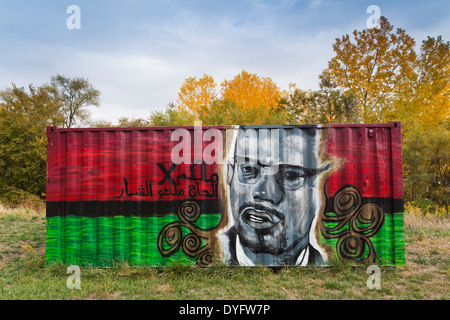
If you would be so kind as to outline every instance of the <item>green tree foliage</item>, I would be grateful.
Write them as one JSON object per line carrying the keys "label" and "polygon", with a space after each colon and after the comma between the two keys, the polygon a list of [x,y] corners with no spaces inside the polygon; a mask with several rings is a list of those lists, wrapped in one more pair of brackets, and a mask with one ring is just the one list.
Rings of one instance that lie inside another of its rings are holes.
{"label": "green tree foliage", "polygon": [[267,108],[258,105],[248,106],[226,99],[219,99],[214,101],[209,106],[202,106],[198,115],[198,119],[205,125],[235,125],[239,124],[254,125],[260,125],[283,124],[288,121],[288,113],[280,108],[262,112],[260,111]]}
{"label": "green tree foliage", "polygon": [[158,110],[152,111],[150,115],[149,122],[152,126],[190,126],[194,125],[196,118],[189,110],[178,108],[171,102],[164,110]]}
{"label": "green tree foliage", "polygon": [[125,116],[118,118],[118,123],[116,124],[110,121],[102,119],[98,120],[89,120],[87,123],[88,126],[92,128],[113,127],[143,127],[150,126],[150,122],[148,119],[140,118],[130,118]]}
{"label": "green tree foliage", "polygon": [[44,199],[46,190],[46,126],[70,127],[83,121],[87,121],[89,117],[86,107],[90,105],[98,105],[99,92],[86,80],[82,78],[76,78],[72,79],[58,75],[53,77],[50,83],[37,87],[33,85],[26,87],[18,87],[14,84],[9,88],[0,92],[0,201],[14,205],[28,203],[32,200]]}
{"label": "green tree foliage", "polygon": [[51,90],[48,86],[36,87],[30,84],[27,89],[13,84],[12,88],[0,92],[0,197],[13,204],[24,201],[31,195],[45,197],[46,165],[46,126],[63,125],[64,117],[60,111],[61,105],[59,101],[54,99]]}
{"label": "green tree foliage", "polygon": [[404,142],[403,149],[404,173],[404,190],[406,199],[418,204],[425,203],[437,204],[445,207],[447,211],[450,204],[450,121],[433,128],[425,128],[417,130],[411,133],[409,139]]}
{"label": "green tree foliage", "polygon": [[360,113],[357,107],[357,101],[351,92],[346,94],[340,90],[336,89],[336,85],[332,82],[330,78],[324,75],[320,75],[320,89],[316,91],[307,91],[296,88],[295,85],[291,85],[291,89],[287,97],[280,99],[279,104],[280,108],[286,110],[289,116],[289,123],[314,124],[343,123],[357,123],[361,121]]}
{"label": "green tree foliage", "polygon": [[103,119],[97,120],[99,119],[94,119],[96,120],[90,120],[85,123],[87,123],[87,127],[94,128],[100,128],[111,127],[115,127],[116,125],[111,121]]}
{"label": "green tree foliage", "polygon": [[247,106],[225,99],[216,99],[209,104],[200,106],[194,115],[190,111],[177,108],[172,105],[161,111],[152,111],[150,118],[150,123],[154,126],[193,126],[196,121],[201,121],[203,125],[231,125],[244,124],[248,125],[281,124],[287,123],[288,119],[288,114],[285,110],[279,109],[274,109],[270,112],[261,113],[261,106]]}
{"label": "green tree foliage", "polygon": [[150,122],[149,120],[142,118],[136,118],[120,117],[118,120],[118,126],[121,127],[144,127],[149,126]]}
{"label": "green tree foliage", "polygon": [[61,104],[60,110],[64,117],[64,127],[69,128],[76,126],[76,125],[86,123],[90,116],[89,110],[86,108],[89,106],[99,106],[100,91],[94,88],[86,78],[69,78],[58,74],[51,79],[50,87],[54,96],[55,100],[59,100]]}

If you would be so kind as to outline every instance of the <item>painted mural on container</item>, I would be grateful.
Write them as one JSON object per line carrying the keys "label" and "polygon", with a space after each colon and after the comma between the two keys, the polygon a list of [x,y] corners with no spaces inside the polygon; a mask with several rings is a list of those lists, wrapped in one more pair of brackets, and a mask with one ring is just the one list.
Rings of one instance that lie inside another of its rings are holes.
{"label": "painted mural on container", "polygon": [[162,266],[174,263],[197,264],[205,267],[219,261],[231,265],[323,265],[336,257],[356,264],[373,263],[384,265],[404,265],[404,242],[400,132],[400,123],[373,125],[287,126],[266,126],[70,129],[48,128],[47,242],[46,257],[48,262],[57,261],[82,265],[107,266],[118,260],[134,265]]}

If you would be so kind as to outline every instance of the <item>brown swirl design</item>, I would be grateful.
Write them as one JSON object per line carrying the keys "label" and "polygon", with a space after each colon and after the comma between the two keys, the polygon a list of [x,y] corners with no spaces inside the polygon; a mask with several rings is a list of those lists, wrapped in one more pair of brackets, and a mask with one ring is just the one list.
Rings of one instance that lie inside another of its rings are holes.
{"label": "brown swirl design", "polygon": [[211,250],[205,250],[198,256],[196,261],[199,266],[203,267],[211,265],[213,262],[214,258],[213,254]]}
{"label": "brown swirl design", "polygon": [[[201,266],[206,266],[211,264],[213,260],[213,256],[211,247],[209,241],[211,235],[211,231],[201,229],[194,224],[202,214],[199,205],[193,201],[186,201],[181,204],[177,210],[177,216],[180,221],[175,221],[168,224],[161,230],[158,236],[157,243],[158,249],[163,257],[169,257],[179,251],[180,247],[185,254],[190,257],[196,257],[196,263]],[[183,236],[183,233],[181,227],[185,227],[192,232]]]}
{"label": "brown swirl design", "polygon": [[353,232],[345,232],[340,235],[337,244],[337,253],[340,259],[349,260],[355,261],[360,259],[364,253],[366,243],[366,239],[364,237],[360,237],[357,235],[351,233]]}
{"label": "brown swirl design", "polygon": [[[358,189],[353,186],[344,186],[335,193],[333,204],[334,214],[328,214],[324,213],[322,216],[321,232],[326,239],[338,239],[336,246],[336,252],[338,257],[343,260],[351,261],[357,263],[373,263],[376,258],[375,251],[372,243],[369,238],[376,234],[384,223],[384,214],[382,209],[379,205],[372,203],[367,203],[361,206],[362,200],[361,194]],[[344,225],[348,225],[348,229],[343,229]],[[331,223],[331,227],[325,225]]]}

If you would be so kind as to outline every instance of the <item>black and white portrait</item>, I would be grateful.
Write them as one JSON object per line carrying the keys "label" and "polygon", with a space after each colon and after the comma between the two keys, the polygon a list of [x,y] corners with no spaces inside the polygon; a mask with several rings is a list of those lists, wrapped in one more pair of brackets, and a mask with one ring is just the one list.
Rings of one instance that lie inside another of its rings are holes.
{"label": "black and white portrait", "polygon": [[234,133],[223,167],[224,187],[228,224],[219,236],[224,252],[224,262],[233,265],[267,265],[265,266],[323,264],[325,260],[325,254],[318,244],[313,231],[317,215],[323,204],[321,193],[323,184],[322,178],[331,167],[331,163],[320,158],[321,139],[318,131],[315,127],[307,128],[292,127],[288,128],[263,128],[239,127]]}

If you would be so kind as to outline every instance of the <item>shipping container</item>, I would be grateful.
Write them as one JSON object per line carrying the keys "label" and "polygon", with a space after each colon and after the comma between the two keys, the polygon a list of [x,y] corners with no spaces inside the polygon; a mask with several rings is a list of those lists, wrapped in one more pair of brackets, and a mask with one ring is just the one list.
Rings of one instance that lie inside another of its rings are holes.
{"label": "shipping container", "polygon": [[245,126],[142,127],[128,128],[47,128],[47,224],[46,259],[48,263],[59,261],[70,264],[104,267],[123,260],[131,265],[165,266],[177,263],[207,266],[217,262],[240,266],[325,265],[336,258],[356,264],[405,265],[401,139],[401,126],[398,121],[385,124]]}

